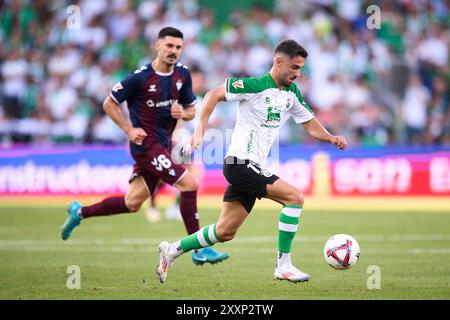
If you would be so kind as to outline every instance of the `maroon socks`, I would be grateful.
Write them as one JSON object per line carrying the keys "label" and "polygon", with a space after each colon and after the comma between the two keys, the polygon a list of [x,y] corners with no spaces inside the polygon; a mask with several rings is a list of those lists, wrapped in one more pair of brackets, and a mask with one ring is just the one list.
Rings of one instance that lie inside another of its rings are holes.
{"label": "maroon socks", "polygon": [[102,201],[86,207],[82,207],[81,214],[82,218],[87,218],[95,216],[114,215],[112,214],[127,213],[131,211],[125,206],[125,200],[124,196],[117,196],[115,197],[109,197],[102,200]]}
{"label": "maroon socks", "polygon": [[196,232],[200,229],[199,222],[199,218],[197,208],[197,191],[189,191],[185,192],[180,192],[180,210],[188,235]]}
{"label": "maroon socks", "polygon": [[[89,206],[82,207],[81,212],[82,218],[88,218],[98,216],[112,215],[122,213],[127,213],[131,211],[126,207],[124,196],[118,196],[114,197],[109,197],[102,200],[102,201]],[[200,228],[197,207],[197,191],[180,192],[180,210],[188,235],[197,232]]]}

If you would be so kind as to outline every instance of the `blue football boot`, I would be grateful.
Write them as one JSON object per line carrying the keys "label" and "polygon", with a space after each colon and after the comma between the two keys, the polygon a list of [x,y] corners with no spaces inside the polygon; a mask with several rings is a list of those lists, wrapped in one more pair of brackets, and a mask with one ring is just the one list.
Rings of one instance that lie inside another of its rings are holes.
{"label": "blue football boot", "polygon": [[82,207],[82,206],[79,202],[73,201],[68,205],[67,209],[68,213],[68,217],[63,225],[61,229],[61,237],[63,240],[67,240],[71,235],[73,229],[79,225],[80,225],[81,219],[79,215],[78,216],[78,212]]}
{"label": "blue football boot", "polygon": [[205,248],[198,250],[192,251],[192,259],[195,265],[201,265],[205,263],[209,263],[214,264],[222,261],[230,257],[228,253],[222,253],[215,250],[211,247],[205,247]]}

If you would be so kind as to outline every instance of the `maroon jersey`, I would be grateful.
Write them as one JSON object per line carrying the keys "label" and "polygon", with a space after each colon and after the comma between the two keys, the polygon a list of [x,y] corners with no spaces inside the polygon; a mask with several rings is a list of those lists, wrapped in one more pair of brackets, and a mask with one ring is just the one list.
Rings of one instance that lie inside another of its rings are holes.
{"label": "maroon jersey", "polygon": [[171,149],[171,136],[176,124],[177,120],[171,117],[170,108],[175,100],[184,107],[188,107],[195,104],[196,98],[192,90],[192,82],[190,73],[186,66],[179,63],[175,66],[173,72],[166,74],[155,71],[150,63],[137,70],[115,85],[110,94],[111,98],[120,105],[123,101],[127,101],[130,117],[133,127],[138,128],[143,128],[148,135],[140,146],[130,142],[130,150],[133,155],[143,154],[151,148],[152,144],[157,143],[166,148]]}

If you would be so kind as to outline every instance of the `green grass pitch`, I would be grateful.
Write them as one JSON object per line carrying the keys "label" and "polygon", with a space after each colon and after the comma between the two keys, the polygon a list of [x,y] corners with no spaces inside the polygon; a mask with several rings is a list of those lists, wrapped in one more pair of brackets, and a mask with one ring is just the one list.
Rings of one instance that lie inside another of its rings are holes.
{"label": "green grass pitch", "polygon": [[[65,208],[55,206],[31,208],[3,205],[0,209],[0,299],[247,299],[450,299],[450,212],[406,212],[322,211],[305,209],[302,215],[298,232],[293,244],[293,262],[299,269],[313,276],[309,282],[296,284],[273,279],[277,245],[277,224],[279,212],[257,207],[231,242],[216,245],[217,249],[229,252],[231,256],[227,261],[214,265],[194,266],[189,253],[178,259],[168,275],[167,282],[161,285],[154,274],[158,259],[157,246],[161,240],[176,240],[185,235],[183,223],[176,221],[163,221],[157,224],[149,224],[142,213],[95,218],[83,221],[66,243],[59,239],[60,226],[66,218]],[[348,233],[357,239],[361,248],[361,260],[351,269],[342,271],[333,269],[326,264],[323,257],[323,246],[328,237],[337,233]],[[67,289],[67,279],[72,275],[66,271],[72,264],[80,267],[80,289]],[[200,210],[202,225],[217,222],[218,210]],[[380,289],[369,289],[367,284],[374,284],[370,266],[380,267],[381,285]]]}

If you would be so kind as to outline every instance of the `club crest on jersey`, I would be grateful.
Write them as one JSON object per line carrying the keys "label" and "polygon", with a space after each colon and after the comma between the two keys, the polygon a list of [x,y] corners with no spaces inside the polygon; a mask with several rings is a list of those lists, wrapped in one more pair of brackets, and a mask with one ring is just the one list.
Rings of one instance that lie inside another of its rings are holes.
{"label": "club crest on jersey", "polygon": [[121,83],[122,82],[118,82],[112,89],[112,91],[117,92],[119,91],[117,90],[123,89],[123,87]]}
{"label": "club crest on jersey", "polygon": [[287,110],[291,107],[290,98],[287,98],[286,108]]}
{"label": "club crest on jersey", "polygon": [[239,88],[243,89],[244,87],[243,80],[237,80],[233,82],[232,85],[235,89],[238,88]]}
{"label": "club crest on jersey", "polygon": [[176,83],[177,90],[180,91],[181,88],[183,84],[184,83],[180,80],[178,80]]}

